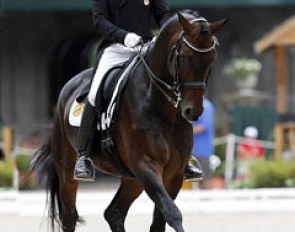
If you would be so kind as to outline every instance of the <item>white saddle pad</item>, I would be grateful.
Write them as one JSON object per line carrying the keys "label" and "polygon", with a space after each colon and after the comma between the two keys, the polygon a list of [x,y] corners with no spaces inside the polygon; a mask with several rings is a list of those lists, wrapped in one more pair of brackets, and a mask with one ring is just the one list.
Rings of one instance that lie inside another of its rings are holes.
{"label": "white saddle pad", "polygon": [[69,124],[74,127],[80,127],[82,115],[83,115],[85,104],[83,103],[79,103],[75,100],[72,105],[70,110],[69,117]]}

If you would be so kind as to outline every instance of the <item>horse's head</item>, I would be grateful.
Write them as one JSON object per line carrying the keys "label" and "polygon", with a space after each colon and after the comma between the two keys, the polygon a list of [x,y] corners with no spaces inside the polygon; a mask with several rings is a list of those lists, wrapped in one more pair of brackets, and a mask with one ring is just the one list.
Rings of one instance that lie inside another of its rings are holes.
{"label": "horse's head", "polygon": [[215,47],[218,43],[215,34],[217,31],[221,30],[227,21],[227,19],[221,20],[211,23],[201,17],[192,15],[183,15],[177,12],[178,18],[178,22],[182,28],[182,32],[176,34],[176,36],[171,40],[172,46],[168,62],[168,68],[170,73],[174,78],[174,83],[178,83],[177,85],[181,94],[180,106],[182,111],[182,115],[189,121],[197,120],[203,111],[203,100],[210,69],[216,57],[216,51]]}

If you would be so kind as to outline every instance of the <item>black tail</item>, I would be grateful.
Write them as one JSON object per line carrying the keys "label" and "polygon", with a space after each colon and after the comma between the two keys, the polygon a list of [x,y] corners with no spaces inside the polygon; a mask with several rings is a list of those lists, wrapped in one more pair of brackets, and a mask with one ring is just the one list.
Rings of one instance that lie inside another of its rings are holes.
{"label": "black tail", "polygon": [[51,153],[51,141],[49,141],[45,144],[35,153],[31,162],[33,171],[36,171],[40,181],[46,180],[45,184],[47,192],[47,196],[48,214],[50,218],[51,228],[53,232],[55,227],[54,225],[56,221],[59,226],[61,225],[58,217],[57,217],[60,212],[60,200],[58,195],[59,189],[59,181],[58,177],[53,161]]}

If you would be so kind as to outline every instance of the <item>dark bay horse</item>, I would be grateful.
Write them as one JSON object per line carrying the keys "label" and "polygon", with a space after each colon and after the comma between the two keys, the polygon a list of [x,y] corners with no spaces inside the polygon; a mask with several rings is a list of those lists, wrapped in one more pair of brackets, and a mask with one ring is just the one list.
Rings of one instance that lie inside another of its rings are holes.
{"label": "dark bay horse", "polygon": [[[102,153],[99,137],[99,132],[96,133],[91,157],[97,169],[109,174],[121,177],[121,184],[114,198],[103,214],[113,232],[124,232],[124,222],[129,208],[133,202],[144,190],[155,204],[154,214],[150,232],[165,232],[166,221],[176,232],[183,232],[182,219],[182,214],[173,201],[177,196],[183,182],[183,175],[190,156],[193,142],[193,137],[191,121],[196,120],[201,114],[203,110],[203,98],[209,71],[216,57],[216,42],[215,33],[222,29],[227,20],[221,20],[211,23],[194,14],[178,13],[169,20],[160,32],[157,39],[130,77],[121,100],[118,118],[111,127],[111,134],[118,148],[118,154],[128,170],[132,173],[133,177],[125,176],[116,169],[110,159]],[[50,141],[42,147],[35,157],[34,167],[48,174],[49,208],[53,230],[56,222],[64,232],[73,232],[79,219],[76,207],[76,196],[79,183],[73,179],[73,173],[76,160],[75,139],[78,130],[70,126],[68,122],[69,111],[72,103],[87,83],[91,81],[91,69],[77,75],[66,84],[60,94],[53,123],[52,133]]]}

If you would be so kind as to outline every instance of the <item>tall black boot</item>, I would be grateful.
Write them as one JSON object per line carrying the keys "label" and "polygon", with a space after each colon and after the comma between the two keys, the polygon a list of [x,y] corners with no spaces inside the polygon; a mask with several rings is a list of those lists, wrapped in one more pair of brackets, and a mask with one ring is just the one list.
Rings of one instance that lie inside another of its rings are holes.
{"label": "tall black boot", "polygon": [[193,156],[192,155],[185,170],[184,175],[184,181],[187,182],[199,181],[203,180],[204,176],[201,165],[197,159]]}
{"label": "tall black boot", "polygon": [[91,145],[95,130],[96,115],[96,111],[94,107],[87,101],[82,118],[77,139],[77,149],[78,151],[74,174],[74,179],[81,181],[95,181],[95,172],[92,161],[89,156],[91,151]]}

